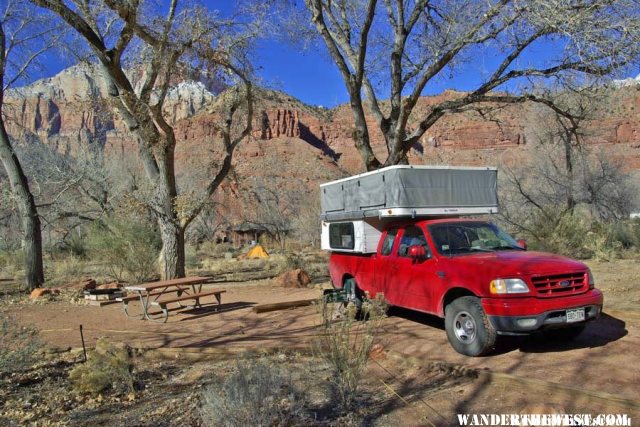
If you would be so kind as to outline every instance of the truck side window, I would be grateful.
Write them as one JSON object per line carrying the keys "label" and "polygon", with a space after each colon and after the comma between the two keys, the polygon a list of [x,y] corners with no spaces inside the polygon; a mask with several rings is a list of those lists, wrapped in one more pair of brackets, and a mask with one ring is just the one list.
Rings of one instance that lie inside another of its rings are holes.
{"label": "truck side window", "polygon": [[381,250],[381,255],[385,256],[390,255],[392,250],[396,235],[397,235],[398,231],[398,229],[392,229],[388,231],[386,236],[383,242]]}
{"label": "truck side window", "polygon": [[415,226],[407,226],[404,231],[400,243],[398,251],[398,256],[404,257],[408,257],[408,251],[409,247],[415,245],[419,245],[423,246],[428,254],[431,253],[425,236],[423,232],[419,227]]}

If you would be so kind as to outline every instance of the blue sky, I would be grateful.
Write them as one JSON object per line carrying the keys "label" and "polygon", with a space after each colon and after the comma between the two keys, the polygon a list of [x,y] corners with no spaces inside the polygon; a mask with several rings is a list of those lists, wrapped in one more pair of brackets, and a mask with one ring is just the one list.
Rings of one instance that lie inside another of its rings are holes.
{"label": "blue sky", "polygon": [[[304,51],[290,43],[285,43],[274,38],[260,40],[255,50],[253,61],[260,79],[260,84],[285,92],[308,104],[331,107],[348,102],[348,96],[341,77],[337,69],[324,51]],[[496,59],[492,52],[474,52],[473,61],[462,65],[453,76],[429,83],[423,94],[428,95],[438,94],[447,89],[470,90],[482,82],[483,73],[494,68]],[[35,78],[49,77],[72,65],[68,59],[52,53],[45,58],[42,70],[31,76]],[[525,55],[521,60],[528,62],[544,61],[555,50],[552,46],[543,44],[536,47]],[[235,6],[235,1],[227,1],[205,2],[221,9],[223,15],[228,14]],[[387,97],[383,90],[380,97]],[[628,76],[636,76],[632,73]]]}

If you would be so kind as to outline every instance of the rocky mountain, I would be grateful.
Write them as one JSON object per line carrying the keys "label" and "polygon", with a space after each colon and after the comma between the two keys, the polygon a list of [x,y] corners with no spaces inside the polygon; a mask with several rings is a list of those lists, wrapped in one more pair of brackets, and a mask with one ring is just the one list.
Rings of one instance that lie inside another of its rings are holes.
{"label": "rocky mountain", "polygon": [[[315,185],[321,180],[362,171],[362,164],[351,139],[353,120],[347,104],[330,110],[309,106],[281,92],[259,88],[252,138],[241,146],[236,157],[236,169],[286,176],[294,169],[297,177]],[[26,131],[65,151],[72,151],[77,144],[98,142],[108,150],[135,152],[135,145],[131,136],[106,105],[104,84],[99,72],[87,65],[79,65],[70,68],[51,78],[40,80],[28,86],[10,91],[7,95],[7,111],[11,133],[17,135]],[[426,133],[419,143],[410,151],[411,163],[494,164],[503,153],[516,153],[526,145],[539,125],[531,108],[513,106],[501,110],[490,118],[471,113],[446,117]],[[192,81],[183,81],[171,87],[165,107],[165,114],[174,125],[179,142],[177,151],[179,168],[188,169],[191,162],[205,158],[217,133],[212,122],[220,119],[212,110],[222,88]],[[586,142],[603,147],[623,160],[629,169],[640,169],[640,76],[635,79],[627,79],[608,90],[606,100],[599,105],[598,112],[586,125]],[[440,95],[421,99],[416,111],[427,110],[432,103],[461,95],[452,90]],[[384,151],[384,140],[378,131],[371,134],[375,152]]]}
{"label": "rocky mountain", "polygon": [[634,78],[629,78],[618,80],[613,80],[612,85],[617,88],[626,87],[640,86],[640,74],[639,74]]}

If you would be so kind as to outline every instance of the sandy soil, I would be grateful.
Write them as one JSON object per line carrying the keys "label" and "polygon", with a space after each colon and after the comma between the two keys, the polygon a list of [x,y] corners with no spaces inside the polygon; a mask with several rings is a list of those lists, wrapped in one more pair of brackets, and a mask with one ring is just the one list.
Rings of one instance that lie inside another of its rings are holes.
{"label": "sandy soil", "polygon": [[[400,309],[392,309],[380,340],[386,351],[381,361],[374,361],[370,368],[378,385],[396,403],[382,406],[371,420],[375,425],[391,425],[401,420],[404,425],[450,425],[457,413],[473,412],[512,413],[534,412],[625,413],[640,420],[640,369],[637,363],[640,340],[638,333],[640,325],[640,267],[634,259],[609,263],[593,263],[591,267],[605,296],[605,314],[598,321],[590,323],[585,332],[571,343],[554,343],[540,337],[502,339],[495,354],[481,358],[470,358],[459,355],[449,347],[441,319]],[[36,324],[46,341],[56,347],[80,347],[79,324],[83,325],[87,345],[91,346],[98,337],[106,336],[139,348],[174,349],[177,360],[199,349],[235,353],[253,349],[283,351],[294,349],[305,351],[320,320],[315,306],[257,314],[250,309],[255,304],[313,298],[320,295],[320,289],[281,289],[265,281],[246,284],[215,285],[227,289],[221,311],[184,309],[173,312],[166,325],[125,318],[119,304],[98,308],[61,302],[11,305],[5,311],[26,323]],[[466,369],[451,371],[452,367],[462,366]],[[447,369],[448,375],[442,375],[442,365]]]}

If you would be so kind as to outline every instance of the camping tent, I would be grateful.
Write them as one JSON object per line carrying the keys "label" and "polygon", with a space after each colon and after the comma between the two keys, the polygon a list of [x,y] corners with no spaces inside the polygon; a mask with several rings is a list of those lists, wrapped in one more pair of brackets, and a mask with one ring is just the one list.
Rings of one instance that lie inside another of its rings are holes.
{"label": "camping tent", "polygon": [[256,245],[250,249],[246,256],[248,258],[267,258],[270,256],[269,255],[265,249],[259,244]]}

